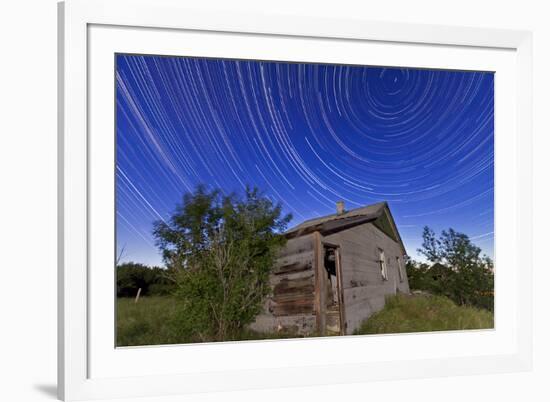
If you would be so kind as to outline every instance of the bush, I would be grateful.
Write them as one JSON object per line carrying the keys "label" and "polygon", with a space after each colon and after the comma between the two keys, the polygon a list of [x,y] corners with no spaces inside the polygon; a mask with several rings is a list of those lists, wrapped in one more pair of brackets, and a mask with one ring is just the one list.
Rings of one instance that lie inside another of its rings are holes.
{"label": "bush", "polygon": [[261,195],[257,189],[247,189],[242,198],[232,195],[223,196],[220,190],[208,191],[200,185],[195,192],[184,195],[182,206],[178,206],[168,222],[156,222],[154,233],[166,264],[173,274],[177,287],[176,294],[180,308],[175,318],[178,330],[182,337],[200,341],[217,341],[230,339],[242,331],[245,326],[253,321],[260,312],[264,299],[270,291],[269,275],[275,260],[276,251],[286,242],[281,234],[290,220],[290,214],[281,218],[281,205],[275,205],[267,198]]}

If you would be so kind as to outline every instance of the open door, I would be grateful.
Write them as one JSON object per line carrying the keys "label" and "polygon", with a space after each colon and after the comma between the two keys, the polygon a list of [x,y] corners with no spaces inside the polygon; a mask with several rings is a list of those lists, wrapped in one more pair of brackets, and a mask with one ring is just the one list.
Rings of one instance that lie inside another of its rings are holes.
{"label": "open door", "polygon": [[323,244],[324,280],[324,290],[325,295],[324,299],[325,305],[325,333],[328,335],[341,335],[345,334],[345,323],[343,303],[342,278],[340,252],[339,246]]}

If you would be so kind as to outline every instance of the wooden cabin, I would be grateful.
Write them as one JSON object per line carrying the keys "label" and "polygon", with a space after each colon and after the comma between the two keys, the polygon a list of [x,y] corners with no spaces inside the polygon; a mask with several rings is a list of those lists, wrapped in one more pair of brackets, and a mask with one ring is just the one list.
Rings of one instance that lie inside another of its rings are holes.
{"label": "wooden cabin", "polygon": [[302,335],[352,334],[364,320],[384,307],[386,296],[400,292],[410,293],[405,267],[406,251],[386,201],[348,211],[344,210],[344,202],[338,202],[335,214],[306,221],[286,232],[287,243],[278,256],[270,281],[273,290],[271,296],[266,300],[263,311],[251,326],[255,331],[269,332],[286,331]]}

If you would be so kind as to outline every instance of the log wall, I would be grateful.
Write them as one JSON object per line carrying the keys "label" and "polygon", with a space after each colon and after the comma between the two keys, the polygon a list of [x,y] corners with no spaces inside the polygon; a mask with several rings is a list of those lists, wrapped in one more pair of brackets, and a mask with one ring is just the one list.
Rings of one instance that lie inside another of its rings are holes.
{"label": "log wall", "polygon": [[253,330],[264,332],[276,332],[282,330],[299,334],[306,334],[314,332],[317,328],[315,309],[315,259],[314,234],[291,239],[289,239],[285,247],[280,251],[272,274],[270,278],[270,284],[272,288],[272,293],[265,303],[263,313],[259,315],[251,326]]}

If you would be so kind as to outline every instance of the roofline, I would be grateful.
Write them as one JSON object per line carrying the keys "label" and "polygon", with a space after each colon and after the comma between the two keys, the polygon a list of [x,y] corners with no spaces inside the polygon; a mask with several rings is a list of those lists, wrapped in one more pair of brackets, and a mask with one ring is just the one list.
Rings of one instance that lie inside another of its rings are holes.
{"label": "roofline", "polygon": [[398,242],[400,245],[402,249],[404,255],[408,255],[396,224],[390,209],[388,203],[384,201],[385,207],[384,209],[386,210],[389,216],[390,224],[392,225],[397,236]]}
{"label": "roofline", "polygon": [[318,232],[323,235],[328,235],[352,228],[353,227],[367,223],[372,222],[381,217],[384,212],[387,211],[390,224],[396,234],[397,240],[405,256],[407,253],[405,247],[390,209],[387,200],[376,204],[383,204],[382,208],[377,212],[367,215],[359,215],[352,217],[347,217],[339,218],[311,225],[301,229],[297,229],[285,232],[284,235],[287,239],[295,238]]}
{"label": "roofline", "polygon": [[[334,220],[342,219],[346,219],[346,216],[340,217],[336,214],[332,213],[334,214],[330,214],[318,217],[306,219],[298,225],[288,230],[287,232],[295,231],[297,226],[300,226],[305,225],[309,222],[310,222],[331,217],[334,217]],[[344,215],[367,207],[373,207],[379,205],[383,205],[388,208],[388,204],[387,201],[381,201],[376,203],[355,208],[345,211]]]}

